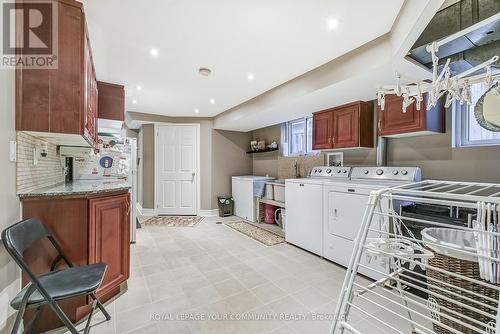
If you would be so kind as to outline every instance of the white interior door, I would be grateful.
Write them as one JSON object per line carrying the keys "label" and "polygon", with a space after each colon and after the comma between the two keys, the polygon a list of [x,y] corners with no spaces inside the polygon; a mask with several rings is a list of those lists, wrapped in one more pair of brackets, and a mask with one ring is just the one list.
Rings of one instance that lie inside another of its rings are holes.
{"label": "white interior door", "polygon": [[198,134],[196,125],[158,125],[156,159],[157,176],[156,187],[157,213],[169,215],[197,215],[197,210],[198,186],[197,167]]}

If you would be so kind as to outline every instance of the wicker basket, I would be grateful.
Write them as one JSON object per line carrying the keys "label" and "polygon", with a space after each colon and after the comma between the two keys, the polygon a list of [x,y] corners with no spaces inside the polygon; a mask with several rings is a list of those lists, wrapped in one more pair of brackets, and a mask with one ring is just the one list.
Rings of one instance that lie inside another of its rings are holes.
{"label": "wicker basket", "polygon": [[[477,282],[481,281],[478,259],[476,255],[476,248],[474,234],[468,231],[446,228],[427,228],[422,231],[422,239],[432,251],[435,256],[428,261],[431,268],[427,268],[426,274],[429,278],[430,298],[434,299],[439,307],[439,311],[450,317],[440,316],[440,323],[466,334],[476,334],[480,331],[486,331],[486,325],[490,323],[492,319],[471,309],[458,305],[457,302],[474,307],[481,311],[496,316],[497,303],[487,299],[498,300],[498,290],[490,288]],[[475,280],[474,282],[460,278],[432,269],[432,267],[437,268]],[[453,333],[441,326],[434,324],[434,331],[439,334],[450,334]],[[479,329],[477,331],[465,326],[454,319]],[[460,315],[481,322],[484,326],[460,316]],[[457,251],[453,250],[449,245],[456,245]],[[493,309],[487,308],[485,304],[493,307]],[[466,250],[468,254],[457,250]],[[476,295],[488,297],[483,299]],[[450,290],[454,293],[446,293]],[[449,288],[458,287],[462,289]],[[479,303],[472,302],[473,300]]]}
{"label": "wicker basket", "polygon": [[[458,298],[456,294],[476,300],[480,303],[484,303],[492,306],[496,308],[497,304],[486,300],[480,300],[474,295],[453,288],[454,294],[449,294],[444,291],[451,291],[450,287],[439,282],[444,282],[493,299],[498,301],[498,290],[493,289],[459,278],[444,274],[428,267],[425,274],[430,278],[429,283],[444,290],[441,290],[434,287],[429,287],[430,292],[436,293],[432,297],[437,301],[438,305],[454,311],[470,318],[475,319],[485,324],[489,323],[491,319],[483,315],[439,297],[443,296],[470,306],[472,304],[469,300]],[[478,262],[469,261],[440,254],[435,252],[435,257],[429,260],[429,265],[432,267],[441,268],[476,280],[480,280],[479,267]],[[477,334],[479,332],[466,327],[448,318],[441,316],[440,322],[465,334]],[[440,312],[463,322],[471,325],[477,328],[479,324],[471,322],[444,309],[440,309]],[[438,325],[434,324],[434,331],[439,334],[453,334],[450,331]],[[479,308],[485,312],[495,315],[496,312],[484,307]],[[485,332],[485,326],[479,329]]]}

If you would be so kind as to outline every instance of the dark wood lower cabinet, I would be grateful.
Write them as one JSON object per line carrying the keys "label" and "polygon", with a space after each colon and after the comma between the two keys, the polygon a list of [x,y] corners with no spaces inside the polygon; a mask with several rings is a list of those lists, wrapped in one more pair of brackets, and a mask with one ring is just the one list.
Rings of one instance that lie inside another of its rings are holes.
{"label": "dark wood lower cabinet", "polygon": [[99,298],[109,299],[110,295],[114,295],[114,290],[129,277],[129,256],[130,244],[129,211],[130,207],[128,194],[102,199],[91,199],[89,202],[89,257],[91,263],[106,263],[108,266],[104,280],[97,292]]}
{"label": "dark wood lower cabinet", "polygon": [[[101,262],[107,263],[108,267],[102,286],[97,290],[97,294],[101,301],[108,300],[120,292],[122,284],[129,278],[130,248],[130,222],[129,217],[130,203],[129,194],[126,190],[118,192],[102,194],[98,196],[86,196],[30,198],[21,199],[23,207],[23,219],[35,217],[41,220],[60,243],[69,259],[76,265],[82,265]],[[31,269],[38,274],[47,273],[56,254],[49,242],[42,241],[27,251],[24,255]],[[78,297],[58,304],[73,322],[77,322],[88,314],[90,299],[86,297]],[[41,332],[63,326],[51,309],[44,307],[35,332]],[[23,273],[22,281],[24,287],[29,281]],[[31,314],[26,314],[25,323],[30,319]],[[61,261],[60,268],[65,267]]]}

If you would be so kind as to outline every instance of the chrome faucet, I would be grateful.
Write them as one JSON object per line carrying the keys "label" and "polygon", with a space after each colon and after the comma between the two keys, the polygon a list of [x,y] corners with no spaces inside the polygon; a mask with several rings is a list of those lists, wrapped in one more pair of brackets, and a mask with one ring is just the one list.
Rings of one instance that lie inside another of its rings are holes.
{"label": "chrome faucet", "polygon": [[300,175],[298,162],[296,159],[294,163],[295,174],[295,178],[300,178]]}

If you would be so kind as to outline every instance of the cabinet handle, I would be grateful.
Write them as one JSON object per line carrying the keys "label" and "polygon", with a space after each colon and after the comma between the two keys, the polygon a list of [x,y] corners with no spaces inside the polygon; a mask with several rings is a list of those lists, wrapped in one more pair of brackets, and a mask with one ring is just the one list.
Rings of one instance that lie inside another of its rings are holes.
{"label": "cabinet handle", "polygon": [[335,136],[333,136],[332,139],[332,143],[335,144]]}
{"label": "cabinet handle", "polygon": [[378,130],[380,133],[381,129],[381,120],[379,120],[378,123]]}

